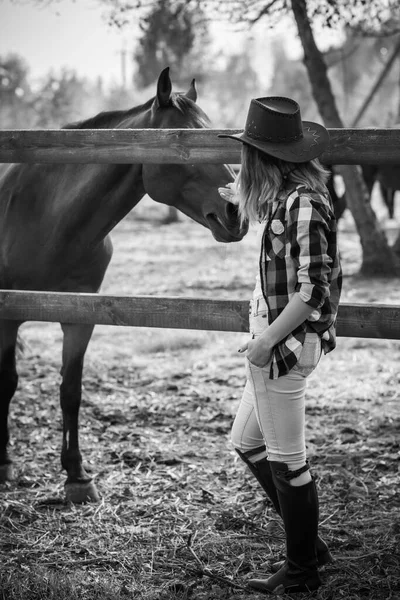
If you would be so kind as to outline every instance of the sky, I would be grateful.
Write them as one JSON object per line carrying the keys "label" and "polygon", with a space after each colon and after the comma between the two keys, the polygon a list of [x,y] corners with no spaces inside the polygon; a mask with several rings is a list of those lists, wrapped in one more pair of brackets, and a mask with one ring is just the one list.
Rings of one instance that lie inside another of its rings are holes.
{"label": "sky", "polygon": [[27,60],[34,78],[42,77],[52,69],[58,71],[64,66],[74,69],[78,74],[94,80],[101,75],[106,83],[121,82],[121,65],[120,52],[127,45],[128,33],[121,34],[118,29],[108,26],[104,11],[95,0],[66,0],[50,3],[42,7],[36,5],[32,2],[17,0],[13,3],[8,0],[0,0],[0,56],[15,51]]}
{"label": "sky", "polygon": [[[94,81],[101,75],[106,86],[122,82],[121,51],[133,52],[138,32],[137,28],[126,28],[121,31],[108,25],[105,11],[97,0],[67,0],[49,1],[39,6],[32,0],[0,0],[0,55],[16,52],[26,59],[30,67],[31,77],[35,79],[41,78],[51,70],[58,72],[64,66]],[[270,30],[267,37],[262,24],[261,28],[252,30],[251,35],[257,39],[257,53],[254,57],[254,67],[258,71],[261,82],[268,79],[270,75],[265,57],[268,52],[269,38],[273,35]],[[236,51],[240,48],[245,34],[241,34],[219,24],[211,29],[215,45],[225,49],[228,53]],[[281,34],[286,33],[285,39],[289,41],[287,50],[295,56],[300,54],[300,46],[293,29],[285,22],[281,28]],[[127,80],[131,79],[130,65],[127,60],[126,74]]]}
{"label": "sky", "polygon": [[[81,75],[94,80],[100,75],[106,84],[122,83],[121,50],[133,51],[138,29],[125,29],[121,31],[108,25],[105,11],[96,0],[60,0],[56,2],[48,2],[44,6],[36,5],[33,0],[0,0],[0,56],[13,51],[23,56],[29,63],[32,78],[40,78],[52,70],[59,71],[63,66],[71,68]],[[243,35],[219,26],[213,28],[213,36],[216,46],[223,47],[227,51],[237,51],[243,39]],[[265,70],[265,57],[255,56],[255,67],[261,71]],[[265,45],[259,35],[257,47],[264,55]],[[127,64],[127,78],[131,75]]]}

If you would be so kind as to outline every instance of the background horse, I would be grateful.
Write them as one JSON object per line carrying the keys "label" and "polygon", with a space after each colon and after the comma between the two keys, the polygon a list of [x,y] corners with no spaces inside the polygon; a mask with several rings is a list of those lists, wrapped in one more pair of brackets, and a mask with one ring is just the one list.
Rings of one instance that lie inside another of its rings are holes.
{"label": "background horse", "polygon": [[[140,200],[146,193],[154,200],[175,207],[197,222],[210,229],[215,239],[221,242],[240,241],[248,229],[240,225],[236,207],[222,199],[216,189],[234,180],[233,171],[225,165],[211,164],[163,165],[151,164],[63,164],[17,164],[8,169],[0,181],[0,289],[11,289],[86,292],[98,292],[112,255],[112,245],[108,233]],[[97,489],[83,468],[78,436],[78,416],[80,404],[84,357],[94,326],[61,323],[63,339],[60,397],[63,420],[63,432],[61,458],[62,467],[67,471],[66,494],[68,500],[75,502],[98,499]],[[145,128],[203,128],[210,125],[209,119],[196,104],[197,95],[193,79],[188,93],[173,93],[168,68],[159,75],[156,96],[142,105],[127,111],[107,112],[68,127],[84,129]],[[16,345],[19,322],[0,320],[0,477],[3,481],[12,478],[12,464],[7,449],[9,439],[8,426],[9,404],[17,388]]]}
{"label": "background horse", "polygon": [[[388,210],[390,220],[394,218],[395,208],[394,202],[395,198],[395,193],[400,190],[400,165],[380,165],[376,167],[369,167],[370,169],[371,177],[379,183],[381,194],[384,202]],[[400,123],[396,123],[392,126],[395,130],[400,128]]]}
{"label": "background horse", "polygon": [[373,185],[377,180],[383,201],[387,208],[388,212],[389,218],[393,220],[395,213],[395,203],[394,205],[396,191],[400,190],[400,165],[378,165],[380,166],[365,165],[363,171],[365,172],[368,168],[368,173],[372,182],[369,189],[372,190]]}
{"label": "background horse", "polygon": [[[397,165],[373,165],[363,164],[361,168],[363,176],[370,197],[376,181],[378,184],[382,199],[388,211],[388,215],[390,219],[394,219],[395,207],[394,201],[396,191],[400,191],[400,167]],[[346,195],[345,190],[340,196],[337,192],[334,183],[333,175],[334,171],[330,169],[332,174],[327,184],[330,195],[332,199],[335,214],[337,221],[341,218],[347,206]]]}

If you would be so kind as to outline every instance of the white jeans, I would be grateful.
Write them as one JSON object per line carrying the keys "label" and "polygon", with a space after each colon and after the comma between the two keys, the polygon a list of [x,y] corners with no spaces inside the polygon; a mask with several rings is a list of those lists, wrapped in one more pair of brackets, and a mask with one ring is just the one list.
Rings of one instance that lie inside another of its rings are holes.
{"label": "white jeans", "polygon": [[[246,357],[246,372],[247,380],[233,426],[231,437],[234,447],[243,452],[253,450],[265,444],[268,460],[286,463],[291,470],[299,468],[305,464],[306,459],[305,436],[305,401],[306,377],[315,367],[321,355],[321,342],[317,334],[309,334],[297,366],[286,375],[275,379],[269,379],[269,365],[262,368],[255,366]],[[267,309],[263,298],[254,298],[251,303],[250,328],[253,338],[257,337],[268,326]]]}

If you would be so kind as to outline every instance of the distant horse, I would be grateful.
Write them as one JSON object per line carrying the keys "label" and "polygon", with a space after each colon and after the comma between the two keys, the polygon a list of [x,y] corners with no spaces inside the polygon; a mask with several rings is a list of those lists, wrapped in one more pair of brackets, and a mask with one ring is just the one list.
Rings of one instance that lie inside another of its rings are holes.
{"label": "distant horse", "polygon": [[[370,197],[372,192],[373,187],[376,182],[378,183],[382,199],[388,211],[389,218],[393,219],[395,207],[394,204],[395,194],[398,189],[400,192],[400,165],[368,165],[366,164],[361,166],[364,181]],[[333,176],[333,170],[332,174],[327,184],[328,190],[331,196],[336,219],[339,220],[347,207],[346,195],[345,191],[339,196],[334,185]]]}
{"label": "distant horse", "polygon": [[[382,165],[376,166],[366,165],[363,167],[364,177],[368,177],[372,180],[371,191],[374,181],[378,182],[383,200],[388,210],[389,218],[393,220],[395,211],[394,202],[396,191],[400,190],[400,165]],[[394,129],[400,129],[400,123],[396,123],[391,127]]]}
{"label": "distant horse", "polygon": [[370,193],[375,182],[378,182],[383,202],[387,208],[390,220],[394,218],[395,207],[394,202],[396,191],[400,190],[400,165],[381,165],[377,166],[373,165],[364,165],[363,170],[364,178]]}
{"label": "distant horse", "polygon": [[337,192],[334,182],[334,172],[332,167],[326,167],[331,173],[326,185],[331,198],[334,212],[337,221],[342,217],[342,216],[346,208],[347,208],[345,191],[340,196]]}
{"label": "distant horse", "polygon": [[[375,183],[378,183],[382,199],[388,211],[389,218],[393,220],[395,210],[394,201],[396,191],[400,190],[400,165],[385,165],[363,164],[361,167],[362,173],[370,197]],[[346,209],[345,194],[343,195],[342,206]],[[395,129],[400,129],[400,124],[398,123],[391,127]]]}
{"label": "distant horse", "polygon": [[[218,188],[234,180],[233,171],[224,164],[17,164],[8,169],[0,180],[0,289],[10,289],[85,292],[98,292],[112,255],[112,244],[108,234],[141,199],[146,193],[155,201],[177,208],[195,221],[208,228],[218,242],[241,241],[248,228],[240,225],[237,209],[219,196]],[[68,475],[65,486],[67,499],[74,502],[99,499],[96,488],[83,467],[78,436],[78,416],[81,400],[81,389],[84,357],[94,326],[62,323],[63,339],[60,397],[63,420],[61,462]],[[126,111],[106,112],[68,127],[77,129],[204,128],[210,125],[208,117],[196,104],[197,95],[194,79],[187,93],[173,93],[168,67],[159,76],[156,96],[142,105]],[[17,388],[16,351],[17,332],[21,322],[0,320],[0,480],[12,479],[12,462],[7,450],[9,438],[8,427],[9,404]]]}

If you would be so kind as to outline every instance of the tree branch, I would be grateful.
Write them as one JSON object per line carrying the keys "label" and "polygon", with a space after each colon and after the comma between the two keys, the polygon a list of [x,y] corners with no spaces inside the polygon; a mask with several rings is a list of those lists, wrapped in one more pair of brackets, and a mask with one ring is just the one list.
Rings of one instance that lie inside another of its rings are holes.
{"label": "tree branch", "polygon": [[275,5],[282,0],[271,0],[266,6],[262,8],[257,16],[247,21],[251,24],[254,24],[260,20],[263,16],[267,15],[274,5]]}
{"label": "tree branch", "polygon": [[380,87],[383,81],[389,72],[398,55],[400,51],[400,40],[395,47],[391,56],[388,60],[383,69],[369,93],[367,97],[364,101],[352,123],[350,127],[356,127],[358,123],[364,114],[371,102],[376,93]]}

